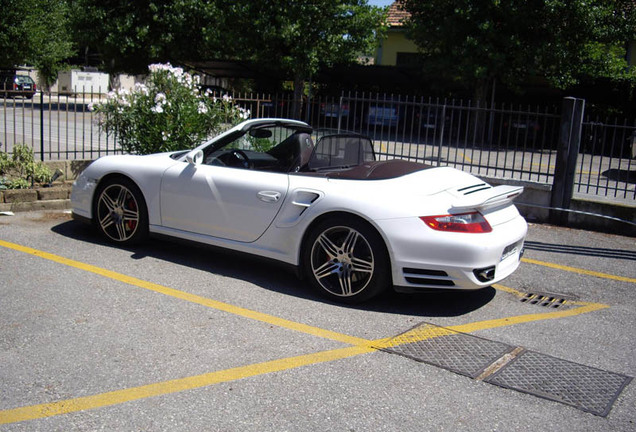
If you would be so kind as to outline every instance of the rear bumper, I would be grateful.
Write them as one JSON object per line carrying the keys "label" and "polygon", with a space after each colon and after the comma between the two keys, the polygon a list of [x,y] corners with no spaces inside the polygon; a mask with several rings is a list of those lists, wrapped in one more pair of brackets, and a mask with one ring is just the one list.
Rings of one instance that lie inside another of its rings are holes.
{"label": "rear bumper", "polygon": [[[505,279],[518,268],[523,251],[523,244],[527,231],[527,224],[520,215],[513,219],[496,227],[490,234],[472,234],[437,232],[425,226],[419,219],[409,220],[388,221],[382,224],[382,229],[391,228],[392,235],[387,244],[391,245],[392,272],[393,282],[396,291],[407,292],[435,289],[458,290],[470,290],[484,288]],[[385,225],[391,224],[392,228]]]}

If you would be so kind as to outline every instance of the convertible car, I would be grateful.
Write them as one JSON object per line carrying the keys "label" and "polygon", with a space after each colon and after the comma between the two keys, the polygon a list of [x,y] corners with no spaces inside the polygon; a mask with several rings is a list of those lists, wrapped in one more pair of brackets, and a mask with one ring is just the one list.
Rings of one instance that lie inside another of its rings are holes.
{"label": "convertible car", "polygon": [[150,234],[168,236],[257,255],[291,265],[320,292],[334,300],[352,303],[366,300],[390,288],[403,292],[436,289],[475,289],[488,286],[510,275],[519,266],[527,225],[511,201],[524,189],[511,186],[492,186],[469,174],[449,167],[435,167],[403,160],[376,160],[372,141],[362,135],[314,130],[304,122],[282,119],[255,119],[246,121],[191,150],[142,156],[132,155],[105,156],[93,162],[75,181],[71,198],[74,218],[93,223],[105,238],[117,244],[136,243]]}

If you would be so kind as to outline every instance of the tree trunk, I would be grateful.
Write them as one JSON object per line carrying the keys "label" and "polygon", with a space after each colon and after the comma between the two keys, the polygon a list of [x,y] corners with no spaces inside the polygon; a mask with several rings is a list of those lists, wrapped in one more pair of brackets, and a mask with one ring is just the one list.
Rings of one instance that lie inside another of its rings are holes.
{"label": "tree trunk", "polygon": [[[492,133],[493,119],[487,115],[487,111],[477,110],[474,114],[471,124],[470,139],[474,144],[490,144],[492,141]],[[488,106],[492,109],[491,105],[494,101],[495,79],[482,79],[477,81],[474,91],[474,95],[473,106],[483,108]],[[489,91],[492,87],[492,93],[489,98]],[[489,104],[490,99],[491,104]]]}

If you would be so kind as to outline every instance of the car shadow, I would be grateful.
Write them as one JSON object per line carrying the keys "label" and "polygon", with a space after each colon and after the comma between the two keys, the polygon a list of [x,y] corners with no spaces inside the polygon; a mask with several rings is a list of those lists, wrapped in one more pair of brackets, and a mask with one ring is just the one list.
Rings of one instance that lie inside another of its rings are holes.
{"label": "car shadow", "polygon": [[489,303],[494,298],[496,290],[491,287],[473,291],[434,291],[425,293],[407,294],[390,291],[361,304],[350,305],[334,302],[314,292],[307,281],[299,279],[292,270],[278,263],[247,254],[224,249],[170,239],[152,238],[140,245],[124,247],[111,244],[105,240],[89,225],[76,221],[66,221],[51,228],[56,234],[82,242],[125,250],[131,253],[131,259],[142,260],[147,257],[222,276],[245,281],[268,290],[295,297],[358,310],[363,310],[428,317],[447,317],[463,315],[478,309]]}

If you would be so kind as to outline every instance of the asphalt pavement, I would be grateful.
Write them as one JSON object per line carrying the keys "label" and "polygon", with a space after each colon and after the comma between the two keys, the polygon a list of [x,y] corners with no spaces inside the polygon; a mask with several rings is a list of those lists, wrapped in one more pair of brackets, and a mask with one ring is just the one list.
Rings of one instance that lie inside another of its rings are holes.
{"label": "asphalt pavement", "polygon": [[[531,224],[520,270],[500,284],[479,291],[409,295],[390,294],[355,307],[331,303],[313,293],[306,283],[277,267],[254,258],[155,239],[134,248],[119,248],[103,242],[89,227],[75,221],[65,211],[41,211],[0,217],[0,430],[5,431],[182,431],[528,431],[636,431],[636,385],[630,378],[636,376],[636,294],[636,245],[635,238]],[[590,413],[584,397],[574,403],[562,394],[559,401],[493,383],[503,373],[485,371],[478,377],[444,366],[446,360],[459,353],[470,360],[480,357],[474,350],[503,346],[501,372],[534,356],[548,363],[535,362],[523,370],[519,382],[529,376],[542,376],[540,389],[563,378],[556,372],[564,366],[591,399],[606,387],[588,387],[587,373],[609,374],[623,383],[605,413]],[[421,357],[441,347],[442,355],[424,362]],[[422,351],[407,357],[400,350],[409,345]],[[448,345],[430,345],[434,342],[459,341]]]}

